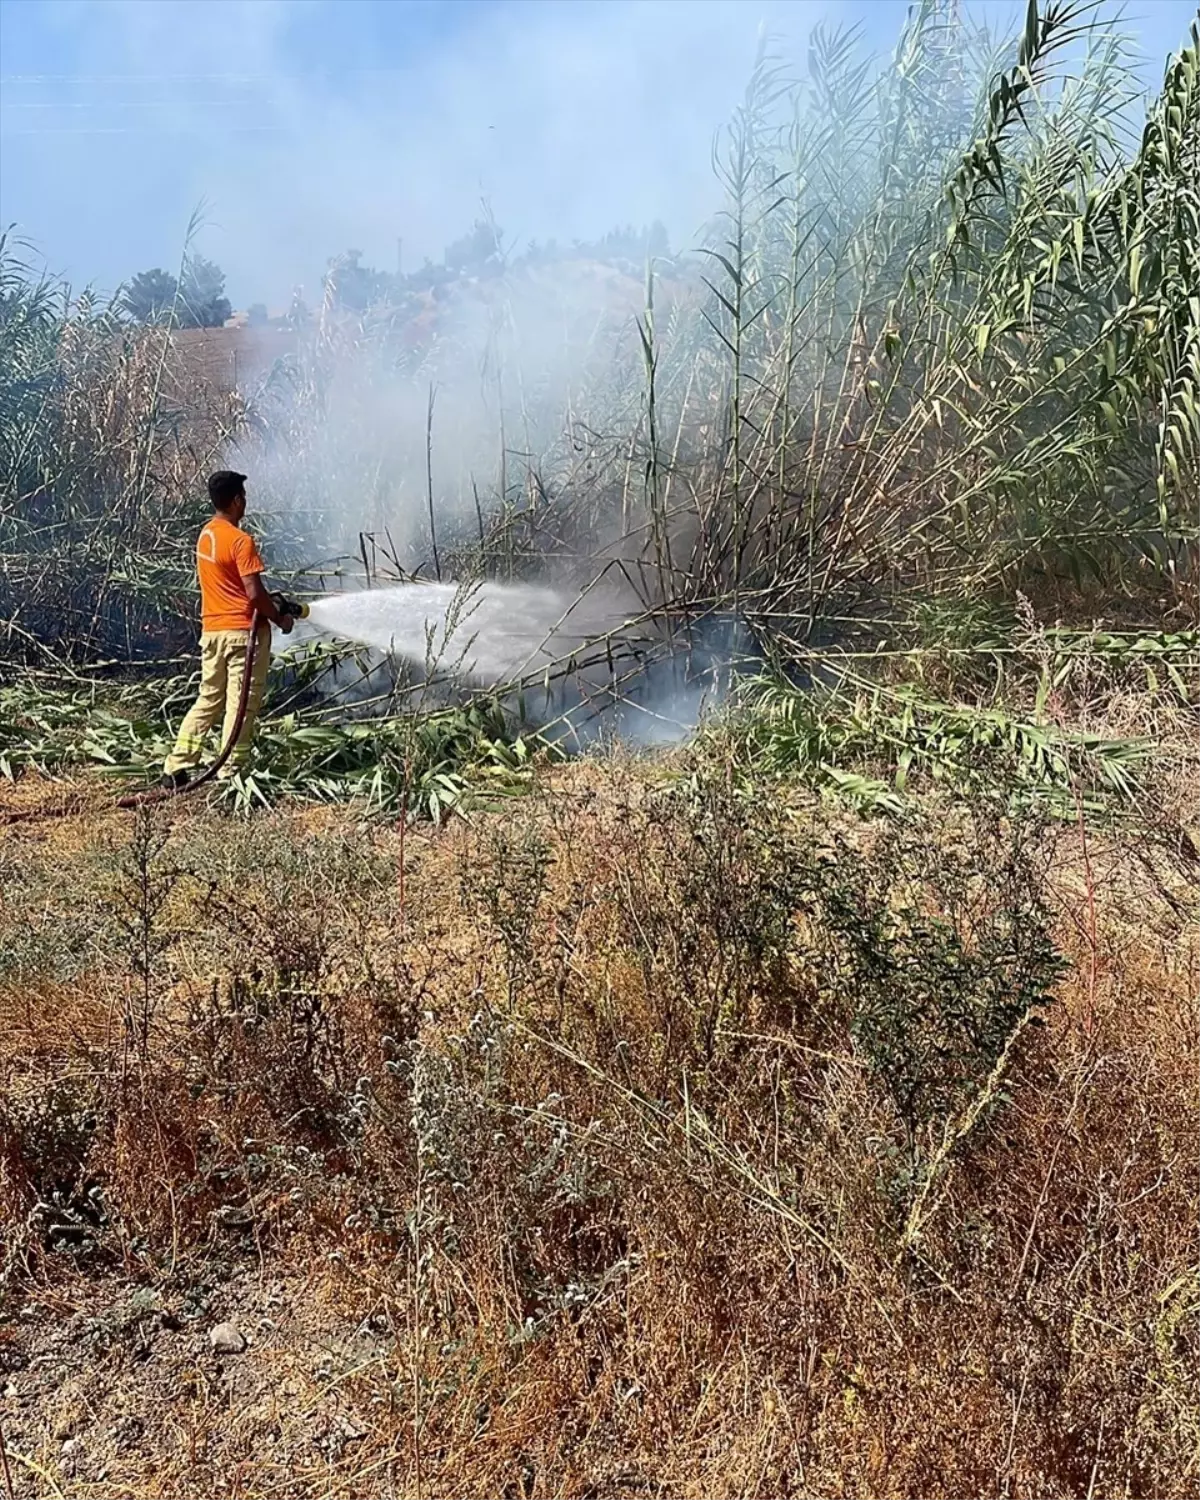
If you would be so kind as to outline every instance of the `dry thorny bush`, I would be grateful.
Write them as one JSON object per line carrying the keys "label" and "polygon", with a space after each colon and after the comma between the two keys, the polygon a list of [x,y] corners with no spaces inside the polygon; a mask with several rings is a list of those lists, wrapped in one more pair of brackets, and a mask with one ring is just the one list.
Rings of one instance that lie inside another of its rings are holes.
{"label": "dry thorny bush", "polygon": [[[1157,895],[1092,839],[1085,868],[1062,836],[963,807],[884,826],[813,819],[707,781],[657,788],[615,770],[604,782],[570,779],[518,809],[400,846],[396,833],[273,813],[241,824],[149,811],[72,851],[13,837],[0,846],[4,892],[2,1204],[6,1225],[0,1359],[23,1363],[18,1309],[84,1305],[109,1280],[181,1297],[248,1264],[307,1277],[330,1318],[375,1319],[383,1354],[345,1374],[336,1394],[361,1424],[345,1453],[253,1440],[242,1494],[527,1494],[907,1494],[1182,1495],[1194,1485],[1200,1428],[1196,1399],[1194,924],[1169,874]],[[184,1444],[179,1420],[161,1416],[111,1493],[211,1494],[239,1426]],[[14,1450],[52,1465],[56,1450],[21,1409],[6,1419]],[[168,1415],[202,1399],[185,1383],[167,1395]],[[102,1355],[119,1385],[126,1357],[116,1344]]]}

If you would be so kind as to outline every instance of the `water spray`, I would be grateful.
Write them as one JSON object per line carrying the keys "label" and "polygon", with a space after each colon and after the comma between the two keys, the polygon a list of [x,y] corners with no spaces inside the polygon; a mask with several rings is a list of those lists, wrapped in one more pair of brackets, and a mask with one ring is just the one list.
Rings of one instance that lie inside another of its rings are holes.
{"label": "water spray", "polygon": [[464,584],[445,582],[404,583],[315,599],[307,614],[312,625],[323,632],[364,645],[387,656],[400,657],[419,666],[438,664],[444,671],[489,684],[508,681],[546,666],[551,662],[550,638],[558,639],[575,598],[543,585],[486,581]]}

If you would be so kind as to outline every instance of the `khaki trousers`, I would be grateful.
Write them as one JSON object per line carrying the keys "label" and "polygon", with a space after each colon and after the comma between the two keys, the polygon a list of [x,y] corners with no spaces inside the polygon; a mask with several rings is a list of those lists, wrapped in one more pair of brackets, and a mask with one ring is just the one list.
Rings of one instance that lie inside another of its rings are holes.
{"label": "khaki trousers", "polygon": [[[167,774],[199,766],[206,734],[223,717],[221,749],[232,735],[242,685],[248,630],[230,630],[202,633],[200,640],[201,658],[201,684],[198,698],[182,722],[173,752],[168,757],[163,768]],[[226,780],[247,765],[269,665],[271,632],[269,624],[258,625],[258,640],[245,716],[236,746],[217,777]]]}

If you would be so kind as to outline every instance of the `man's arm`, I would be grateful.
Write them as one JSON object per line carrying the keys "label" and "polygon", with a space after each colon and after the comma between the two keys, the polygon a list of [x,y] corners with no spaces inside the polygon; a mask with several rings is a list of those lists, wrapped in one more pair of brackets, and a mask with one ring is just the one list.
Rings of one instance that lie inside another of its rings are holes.
{"label": "man's arm", "polygon": [[242,582],[248,597],[256,613],[278,627],[285,634],[290,632],[294,623],[291,615],[285,614],[278,610],[264,584],[261,573],[256,572],[243,576]]}

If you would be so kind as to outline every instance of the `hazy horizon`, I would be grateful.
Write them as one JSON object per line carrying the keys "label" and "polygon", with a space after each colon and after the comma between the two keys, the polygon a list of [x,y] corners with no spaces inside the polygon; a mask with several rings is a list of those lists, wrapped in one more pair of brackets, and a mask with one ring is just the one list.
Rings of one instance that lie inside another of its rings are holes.
{"label": "hazy horizon", "polygon": [[[295,284],[314,297],[328,257],[353,247],[379,269],[414,268],[467,230],[484,200],[518,250],[532,239],[591,239],[620,224],[664,221],[676,248],[687,248],[718,202],[709,159],[712,136],[729,117],[750,72],[761,24],[800,67],[804,40],[817,21],[861,26],[864,51],[885,55],[894,44],[908,8],[903,0],[573,0],[569,3],[492,0],[399,4],[354,0],[0,0],[0,225],[33,243],[50,272],[106,292],[149,266],[177,269],[190,216],[203,203],[203,223],[193,247],[223,267],[233,305],[285,305]],[[1187,0],[1143,0],[1124,15],[1151,89],[1194,12]],[[1017,25],[1025,7],[1005,0],[967,0],[966,13],[1003,29]]]}

